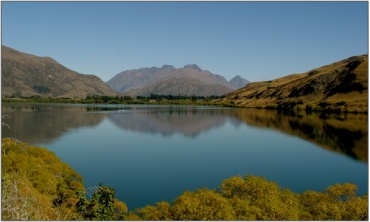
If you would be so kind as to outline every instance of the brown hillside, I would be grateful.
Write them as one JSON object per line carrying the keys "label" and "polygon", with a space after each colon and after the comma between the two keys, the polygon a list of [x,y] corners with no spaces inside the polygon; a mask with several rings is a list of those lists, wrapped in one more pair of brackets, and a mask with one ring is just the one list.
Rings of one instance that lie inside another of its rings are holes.
{"label": "brown hillside", "polygon": [[68,69],[49,57],[41,57],[20,52],[3,45],[1,49],[2,58],[1,82],[2,86],[1,90],[2,96],[13,96],[17,97],[24,96],[30,96],[37,95],[43,97],[58,97],[83,98],[90,94],[105,95],[109,95],[113,96],[117,94],[112,90],[100,79],[96,76],[92,75],[84,75]]}
{"label": "brown hillside", "polygon": [[300,74],[295,74],[269,81],[251,83],[244,87],[234,92],[227,95],[227,100],[240,106],[249,107],[267,107],[288,108],[299,107],[304,108],[307,106],[311,108],[356,111],[367,112],[368,108],[368,55],[356,56]]}

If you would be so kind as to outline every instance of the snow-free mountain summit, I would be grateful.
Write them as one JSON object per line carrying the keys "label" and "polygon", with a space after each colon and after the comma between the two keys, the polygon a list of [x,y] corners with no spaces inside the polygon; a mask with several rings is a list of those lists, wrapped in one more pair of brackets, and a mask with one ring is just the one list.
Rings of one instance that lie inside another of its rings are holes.
{"label": "snow-free mountain summit", "polygon": [[[233,91],[240,87],[227,81],[223,76],[214,74],[209,71],[201,69],[197,64],[190,64],[180,68],[176,68],[171,65],[164,65],[160,67],[143,68],[124,71],[118,74],[106,83],[115,91],[133,96],[147,96],[151,94],[166,95],[192,95],[201,96],[222,95]],[[249,83],[248,81],[243,79],[241,78],[234,81],[240,80]]]}

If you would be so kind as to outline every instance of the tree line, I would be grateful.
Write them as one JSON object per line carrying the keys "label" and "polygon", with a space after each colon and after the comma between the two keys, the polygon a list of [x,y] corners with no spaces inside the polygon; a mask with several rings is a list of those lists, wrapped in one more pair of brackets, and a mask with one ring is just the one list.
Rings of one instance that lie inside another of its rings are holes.
{"label": "tree line", "polygon": [[[147,96],[139,96],[133,97],[129,95],[125,95],[119,96],[120,95],[112,96],[91,94],[81,99],[75,99],[67,97],[61,97],[55,98],[47,97],[47,98],[36,95],[35,96],[23,97],[18,97],[23,100],[32,102],[51,103],[95,103],[100,104],[98,103],[111,104],[123,104],[121,103],[130,104],[134,104],[147,103],[152,101],[159,102],[167,101],[171,102],[178,101],[192,101],[190,102],[203,101],[210,102],[219,99],[225,98],[225,96],[217,96],[211,95],[213,96],[181,95],[182,94],[174,95],[165,95],[151,94]],[[4,102],[11,102],[16,98],[14,97],[3,97],[2,100]]]}

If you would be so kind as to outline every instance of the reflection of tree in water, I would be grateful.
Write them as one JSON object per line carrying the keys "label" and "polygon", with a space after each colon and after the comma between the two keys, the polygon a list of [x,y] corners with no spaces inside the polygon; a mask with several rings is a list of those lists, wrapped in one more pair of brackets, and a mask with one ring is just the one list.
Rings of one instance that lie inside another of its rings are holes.
{"label": "reflection of tree in water", "polygon": [[9,116],[6,123],[11,127],[10,131],[6,126],[2,126],[2,137],[13,137],[32,144],[49,142],[70,130],[82,127],[98,125],[107,115],[114,124],[123,129],[154,134],[158,133],[164,136],[170,136],[177,133],[186,136],[195,137],[201,133],[223,125],[228,121],[236,126],[242,121],[252,126],[275,129],[284,133],[297,136],[314,143],[326,149],[342,153],[364,162],[368,162],[368,136],[367,115],[342,114],[334,115],[299,112],[280,112],[269,110],[206,108],[183,106],[174,107],[162,106],[150,106],[150,108],[143,106],[90,106],[72,105],[68,106],[47,104],[39,105],[23,104],[19,105],[11,104],[3,104],[2,115]]}

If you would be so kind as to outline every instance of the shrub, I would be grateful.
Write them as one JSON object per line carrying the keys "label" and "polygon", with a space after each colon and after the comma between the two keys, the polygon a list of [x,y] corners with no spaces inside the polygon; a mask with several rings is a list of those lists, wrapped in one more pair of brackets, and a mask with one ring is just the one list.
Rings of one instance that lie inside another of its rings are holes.
{"label": "shrub", "polygon": [[157,206],[148,206],[129,213],[125,219],[132,220],[242,220],[363,220],[367,218],[368,208],[367,195],[360,197],[356,196],[357,187],[352,184],[335,185],[328,188],[322,192],[311,191],[307,191],[302,194],[294,193],[288,189],[281,189],[279,185],[272,181],[268,181],[263,177],[258,177],[249,175],[243,178],[239,176],[232,177],[223,181],[217,191],[204,188],[192,192],[186,191],[174,201],[172,205],[167,202],[163,202],[157,203]]}
{"label": "shrub", "polygon": [[315,106],[312,104],[306,104],[305,110],[309,112],[311,112],[315,110]]}

